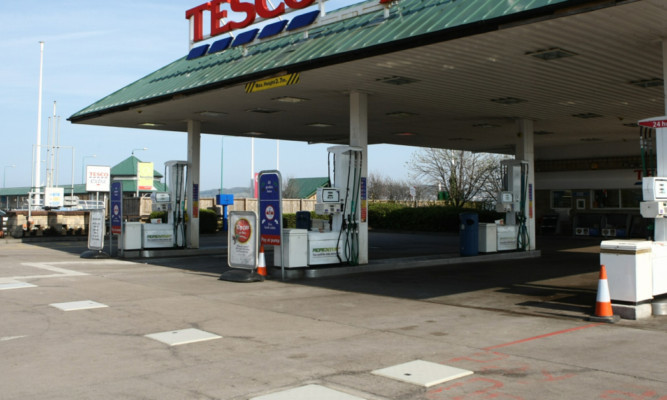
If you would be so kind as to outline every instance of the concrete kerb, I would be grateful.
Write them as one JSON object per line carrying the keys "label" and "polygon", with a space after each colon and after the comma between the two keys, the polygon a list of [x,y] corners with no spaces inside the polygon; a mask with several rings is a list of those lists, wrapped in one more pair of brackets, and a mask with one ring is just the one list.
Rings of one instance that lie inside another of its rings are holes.
{"label": "concrete kerb", "polygon": [[[286,269],[285,274],[287,279],[317,278],[365,273],[412,269],[446,265],[461,264],[484,262],[538,258],[542,255],[540,250],[531,250],[531,251],[499,253],[463,257],[451,255],[449,256],[443,255],[386,259],[372,260],[367,265],[347,266],[336,266]],[[269,275],[273,278],[282,278],[282,272],[280,267],[273,267],[269,269]]]}

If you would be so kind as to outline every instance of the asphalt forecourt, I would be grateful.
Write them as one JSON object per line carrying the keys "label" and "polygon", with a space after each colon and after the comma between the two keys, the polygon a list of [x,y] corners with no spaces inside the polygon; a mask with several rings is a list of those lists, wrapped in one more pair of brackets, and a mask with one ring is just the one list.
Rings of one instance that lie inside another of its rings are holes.
{"label": "asphalt forecourt", "polygon": [[483,263],[282,282],[274,279],[249,284],[217,280],[225,262],[223,255],[130,261],[116,259],[82,260],[77,253],[20,242],[5,242],[0,248],[0,340],[3,399],[116,399],[120,398],[201,399],[468,399],[496,398],[517,399],[659,399],[667,397],[667,379],[664,374],[667,320],[660,316],[643,321],[623,320],[617,324],[591,323],[585,318],[595,304],[596,265],[575,267],[576,262],[595,264],[596,256],[585,246],[566,251],[546,249],[542,258],[499,263]]}

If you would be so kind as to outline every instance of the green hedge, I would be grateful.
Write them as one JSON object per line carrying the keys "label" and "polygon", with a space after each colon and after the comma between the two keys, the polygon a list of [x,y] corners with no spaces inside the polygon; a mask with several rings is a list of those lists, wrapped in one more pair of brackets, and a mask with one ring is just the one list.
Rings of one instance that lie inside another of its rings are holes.
{"label": "green hedge", "polygon": [[[218,217],[216,212],[211,210],[205,209],[201,209],[199,212],[199,233],[215,233],[218,228]],[[159,212],[152,212],[148,218],[153,219],[161,218],[164,224],[167,222],[167,211],[161,211]]]}
{"label": "green hedge", "polygon": [[[459,214],[463,212],[473,212],[478,214],[480,222],[493,222],[498,219],[504,218],[504,214],[488,210],[480,210],[473,208],[458,208],[447,206],[431,206],[415,208],[395,203],[370,203],[368,213],[370,229],[379,229],[405,231],[446,232],[459,232]],[[283,214],[283,223],[285,228],[296,228],[296,214]],[[317,215],[313,211],[310,218],[327,219],[329,217]]]}
{"label": "green hedge", "polygon": [[472,208],[457,208],[445,206],[431,206],[414,208],[394,203],[371,203],[369,206],[369,224],[371,228],[378,229],[413,231],[442,232],[459,232],[459,214],[463,212],[476,212],[479,216],[479,222],[492,222],[505,216],[494,211],[484,210],[479,210]]}

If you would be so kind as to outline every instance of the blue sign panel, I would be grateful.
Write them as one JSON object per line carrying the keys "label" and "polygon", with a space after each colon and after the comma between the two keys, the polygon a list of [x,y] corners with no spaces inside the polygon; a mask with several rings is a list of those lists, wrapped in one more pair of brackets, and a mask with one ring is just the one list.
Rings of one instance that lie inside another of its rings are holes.
{"label": "blue sign panel", "polygon": [[271,173],[261,173],[259,177],[259,218],[260,236],[261,244],[268,245],[281,245],[282,224],[281,201],[281,181],[279,173]]}
{"label": "blue sign panel", "polygon": [[121,234],[122,230],[122,195],[123,195],[121,182],[111,182],[110,201],[110,205],[111,209],[110,211],[111,233],[114,234]]}

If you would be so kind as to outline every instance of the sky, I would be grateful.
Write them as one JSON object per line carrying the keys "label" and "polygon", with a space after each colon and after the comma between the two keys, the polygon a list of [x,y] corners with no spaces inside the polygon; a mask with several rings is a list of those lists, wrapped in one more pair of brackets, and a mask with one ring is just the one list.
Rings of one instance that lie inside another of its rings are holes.
{"label": "sky", "polygon": [[[0,83],[0,165],[4,187],[31,187],[34,176],[33,148],[37,145],[40,63],[40,41],[44,41],[41,128],[41,185],[49,174],[55,184],[66,185],[83,182],[83,165],[114,166],[134,153],[141,161],[154,163],[155,169],[163,171],[166,160],[187,160],[187,133],[104,127],[69,123],[66,119],[83,108],[187,54],[188,50],[188,22],[185,18],[185,11],[202,4],[205,0],[116,0],[112,1],[66,0],[52,1],[38,0],[0,1]],[[249,185],[251,174],[251,139],[202,134],[200,190],[218,189],[222,180],[225,188]],[[327,145],[280,141],[278,158],[276,140],[255,139],[255,171],[276,169],[277,159],[283,179],[322,176],[327,176]],[[388,145],[369,146],[369,172],[400,180],[409,179],[405,166],[413,150],[405,147]],[[331,0],[326,3],[327,10],[356,3],[361,0]],[[57,160],[45,151],[49,143],[61,145]],[[57,173],[47,174],[46,167],[57,163]]]}

